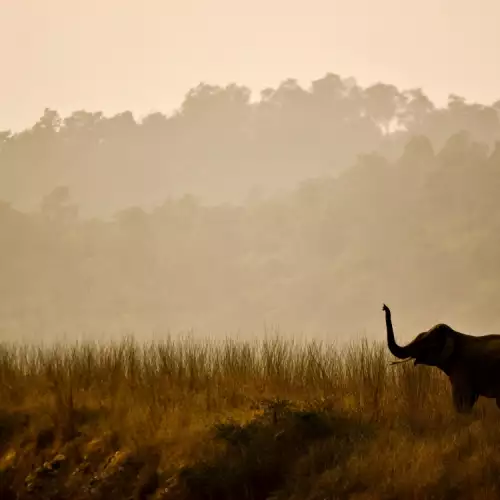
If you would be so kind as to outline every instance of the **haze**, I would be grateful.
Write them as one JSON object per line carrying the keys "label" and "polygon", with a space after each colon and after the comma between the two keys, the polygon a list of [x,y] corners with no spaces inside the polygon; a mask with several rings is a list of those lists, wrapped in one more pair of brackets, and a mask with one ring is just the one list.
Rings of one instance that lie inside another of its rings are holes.
{"label": "haze", "polygon": [[500,37],[497,25],[500,9],[492,0],[472,9],[464,2],[375,2],[310,2],[306,5],[256,2],[247,10],[222,0],[209,2],[41,2],[3,2],[0,23],[2,58],[0,133],[0,334],[1,338],[118,335],[126,331],[140,337],[188,330],[211,335],[259,335],[276,326],[283,335],[303,335],[348,340],[360,334],[379,339],[384,333],[382,302],[390,304],[401,340],[440,321],[471,332],[500,331],[498,300],[500,289],[500,65],[496,64]]}
{"label": "haze", "polygon": [[354,0],[349,2],[333,0],[312,0],[307,3],[283,0],[242,2],[231,0],[150,0],[146,1],[92,0],[81,2],[62,0],[1,0],[0,5],[0,43],[2,48],[0,90],[0,129],[20,130],[33,124],[46,107],[57,109],[63,116],[79,108],[113,114],[128,109],[139,117],[155,110],[169,112],[180,105],[185,93],[201,81],[223,85],[233,82],[244,84],[257,92],[266,86],[276,86],[285,78],[296,78],[304,85],[330,71],[346,76],[354,76],[364,85],[386,80],[401,88],[420,87],[437,103],[444,103],[450,91],[487,104],[498,98],[500,67],[498,63],[500,4],[495,0],[485,0],[475,3],[463,0],[404,2],[397,0]]}

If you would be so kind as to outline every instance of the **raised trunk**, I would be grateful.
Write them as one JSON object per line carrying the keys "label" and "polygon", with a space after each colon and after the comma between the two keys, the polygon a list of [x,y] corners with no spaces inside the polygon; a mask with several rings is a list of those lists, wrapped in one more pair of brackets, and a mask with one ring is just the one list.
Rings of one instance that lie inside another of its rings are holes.
{"label": "raised trunk", "polygon": [[388,347],[391,353],[397,358],[402,359],[409,357],[408,348],[400,346],[396,343],[392,324],[391,317],[391,313],[388,307],[384,305],[383,309],[385,313],[386,326],[387,332],[387,339]]}

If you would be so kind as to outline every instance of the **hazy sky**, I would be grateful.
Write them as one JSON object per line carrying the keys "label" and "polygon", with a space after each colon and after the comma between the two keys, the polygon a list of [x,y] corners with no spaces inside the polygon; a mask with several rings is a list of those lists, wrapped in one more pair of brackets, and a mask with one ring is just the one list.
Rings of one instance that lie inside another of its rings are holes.
{"label": "hazy sky", "polygon": [[75,109],[102,110],[108,114],[130,109],[139,117],[153,110],[169,111],[179,105],[186,91],[200,82],[223,84],[235,81],[258,91],[265,86],[275,86],[288,77],[295,77],[304,85],[330,71],[345,76],[355,76],[363,86],[380,80],[405,88],[420,86],[436,101],[443,102],[450,91],[488,104],[500,98],[499,28],[500,0],[300,0],[0,0],[0,129],[19,129],[33,124],[47,106],[66,115]]}

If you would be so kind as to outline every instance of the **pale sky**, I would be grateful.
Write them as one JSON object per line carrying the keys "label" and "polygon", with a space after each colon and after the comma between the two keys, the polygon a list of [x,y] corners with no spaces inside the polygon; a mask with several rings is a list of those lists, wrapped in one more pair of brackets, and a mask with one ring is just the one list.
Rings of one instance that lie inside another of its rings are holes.
{"label": "pale sky", "polygon": [[76,109],[101,110],[107,115],[130,109],[138,118],[151,111],[169,112],[179,106],[185,93],[201,81],[224,85],[234,81],[258,91],[265,86],[275,86],[288,77],[297,78],[304,86],[328,72],[338,73],[343,77],[354,76],[362,86],[382,80],[402,88],[421,87],[435,101],[442,103],[451,92],[488,104],[500,98],[500,0],[216,0],[0,0],[0,129],[17,130],[32,125],[48,106],[65,116]]}

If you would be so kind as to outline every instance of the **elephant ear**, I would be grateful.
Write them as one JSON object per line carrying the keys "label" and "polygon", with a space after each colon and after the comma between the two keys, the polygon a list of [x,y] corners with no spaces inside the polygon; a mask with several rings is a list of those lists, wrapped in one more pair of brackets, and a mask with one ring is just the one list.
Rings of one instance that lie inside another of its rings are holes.
{"label": "elephant ear", "polygon": [[443,348],[441,352],[441,357],[443,361],[447,361],[451,355],[452,355],[455,348],[455,339],[450,335],[446,335],[445,338],[445,342]]}

